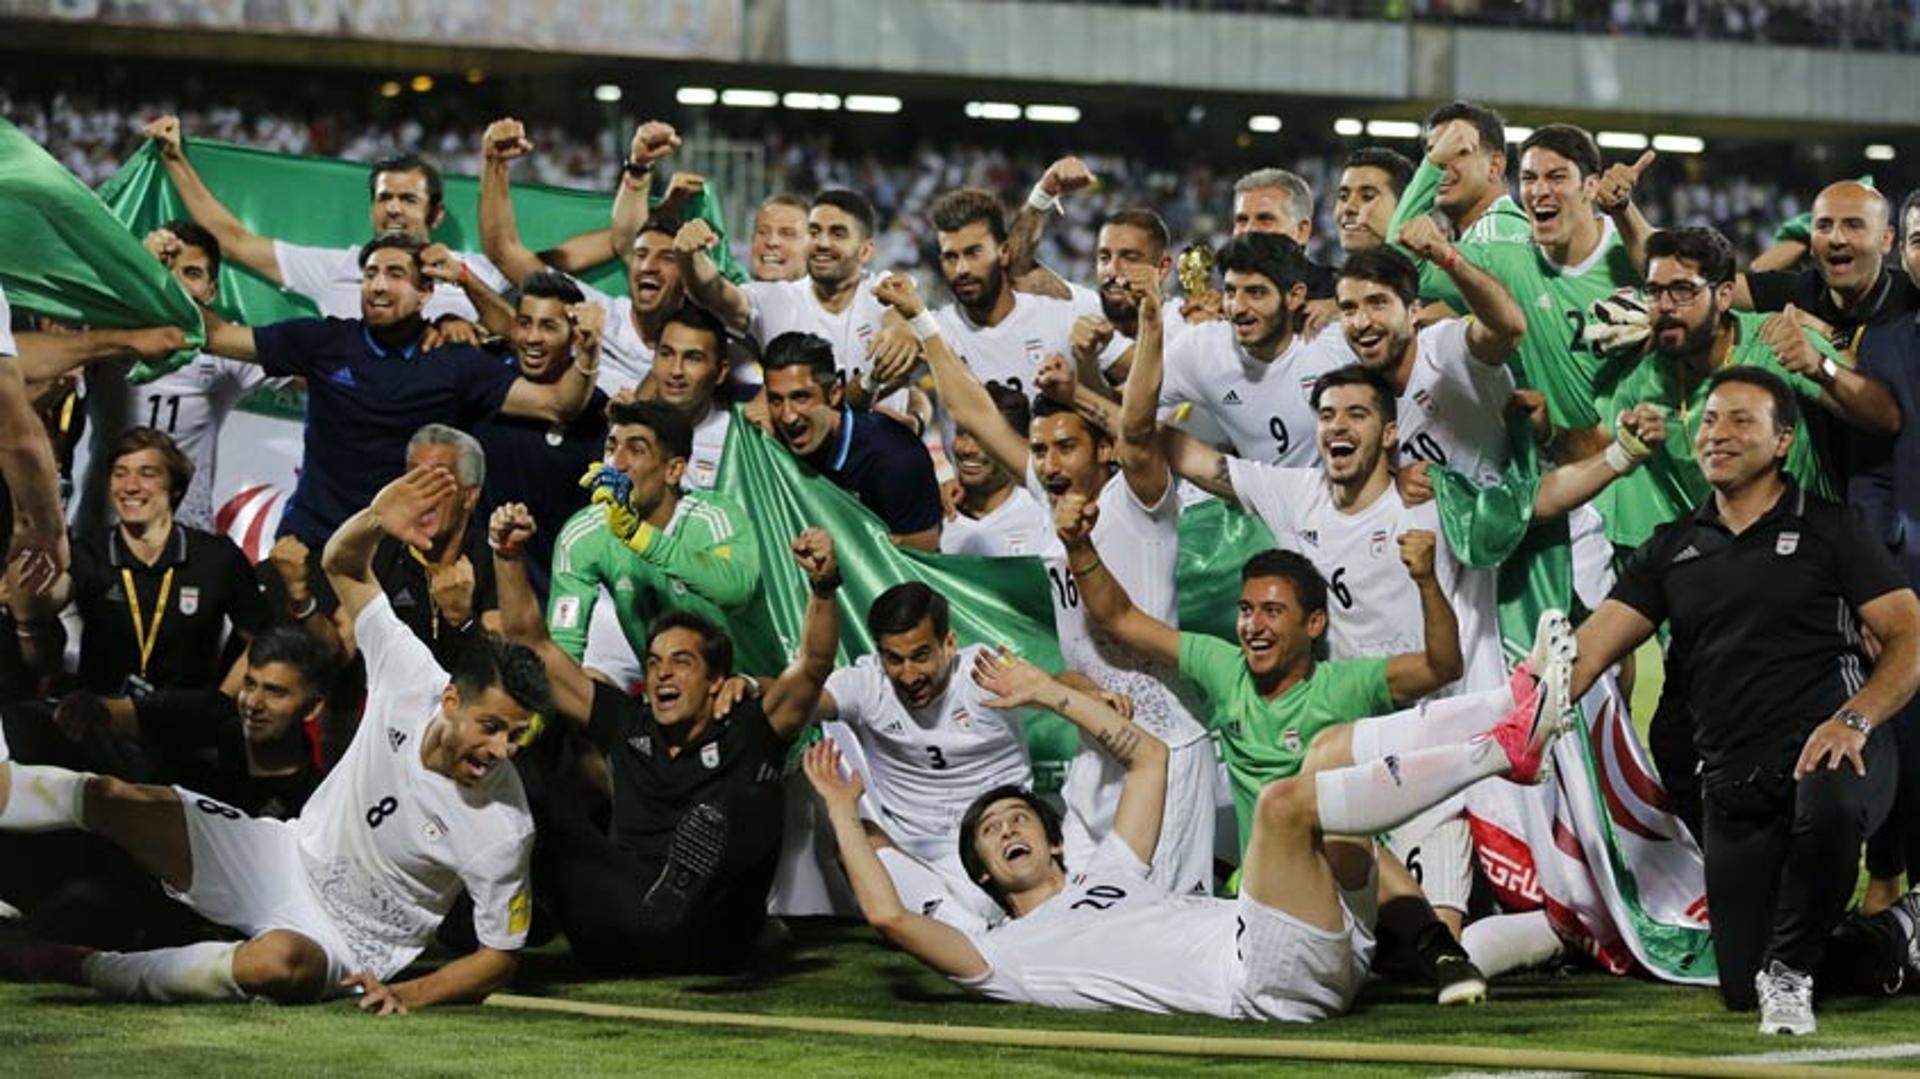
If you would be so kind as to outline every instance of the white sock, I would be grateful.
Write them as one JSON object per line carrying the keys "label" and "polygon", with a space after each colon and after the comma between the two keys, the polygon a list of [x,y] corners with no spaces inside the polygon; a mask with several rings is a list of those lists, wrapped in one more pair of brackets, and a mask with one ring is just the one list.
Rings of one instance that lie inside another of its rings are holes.
{"label": "white sock", "polygon": [[5,736],[4,723],[0,723],[0,764],[10,760],[10,751]]}
{"label": "white sock", "polygon": [[1515,707],[1511,692],[1503,687],[1476,693],[1424,701],[1412,709],[1360,720],[1354,724],[1351,739],[1352,755],[1356,763],[1379,759],[1392,754],[1406,754],[1420,750],[1463,743],[1489,730]]}
{"label": "white sock", "polygon": [[27,765],[12,762],[0,765],[9,771],[9,792],[6,802],[0,806],[0,831],[31,832],[48,832],[83,828],[83,805],[86,783],[93,776],[58,767]]}
{"label": "white sock", "polygon": [[1314,775],[1319,821],[1323,832],[1338,835],[1372,835],[1396,827],[1472,783],[1505,772],[1510,763],[1501,747],[1491,739],[1485,738],[1391,756]]}
{"label": "white sock", "polygon": [[249,999],[234,980],[233,967],[238,942],[204,942],[181,947],[131,953],[97,951],[82,961],[82,974],[97,991],[115,999],[162,1003],[237,1002]]}
{"label": "white sock", "polygon": [[1460,941],[1475,965],[1489,978],[1511,972],[1545,965],[1564,952],[1564,944],[1552,928],[1546,912],[1542,910],[1518,914],[1497,915],[1481,919],[1465,927]]}

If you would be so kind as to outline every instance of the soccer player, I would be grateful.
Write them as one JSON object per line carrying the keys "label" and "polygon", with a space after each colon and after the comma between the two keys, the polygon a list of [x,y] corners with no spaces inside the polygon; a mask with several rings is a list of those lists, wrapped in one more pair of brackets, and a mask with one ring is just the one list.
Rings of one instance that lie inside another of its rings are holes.
{"label": "soccer player", "polygon": [[[1005,557],[1036,554],[1044,548],[1053,528],[1046,508],[1006,466],[989,453],[982,441],[963,427],[956,430],[950,453],[960,494],[941,530],[940,545],[941,553]],[[1031,404],[1027,396],[1007,386],[988,384],[984,387],[1004,422],[1022,439],[1028,436],[1032,423]]]}
{"label": "soccer player", "polygon": [[1335,196],[1335,220],[1339,245],[1347,257],[1377,247],[1387,242],[1390,224],[1400,196],[1413,174],[1414,165],[1401,154],[1383,147],[1364,147],[1352,153],[1344,163]]}
{"label": "soccer player", "polygon": [[[1120,438],[1046,397],[1037,401],[1029,435],[1024,439],[1002,418],[986,390],[947,345],[910,278],[896,274],[880,283],[876,294],[906,318],[922,342],[937,389],[960,428],[971,432],[988,454],[1013,473],[1025,476],[1028,491],[1051,506],[1071,493],[1100,504],[1115,575],[1162,620],[1177,621],[1175,574],[1179,496],[1154,431],[1152,401],[1138,401]],[[1206,894],[1212,888],[1213,776],[1216,760],[1204,730],[1177,693],[1174,673],[1097,633],[1087,621],[1064,547],[1053,538],[1038,553],[1047,567],[1062,655],[1068,667],[1104,691],[1132,697],[1138,723],[1169,747],[1172,781],[1166,797],[1167,841],[1156,848],[1155,875],[1177,893]],[[1110,833],[1121,776],[1111,763],[1085,744],[1069,767],[1064,793],[1068,845],[1078,854],[1089,852]],[[1159,275],[1149,266],[1132,270],[1143,326],[1139,351],[1157,354],[1160,340]]]}
{"label": "soccer player", "polygon": [[[292,1005],[357,991],[361,1008],[386,1015],[441,1003],[477,1001],[509,981],[531,917],[527,870],[534,830],[517,773],[507,765],[535,715],[550,708],[548,682],[527,650],[492,637],[477,639],[448,672],[396,618],[371,574],[371,555],[382,534],[423,545],[418,519],[453,489],[452,475],[419,469],[382,488],[371,506],[353,515],[330,541],[324,563],[353,619],[370,687],[363,718],[350,750],[293,822],[258,819],[187,789],[136,785],[55,768],[0,763],[0,831],[51,831],[83,828],[118,845],[204,917],[249,935],[242,943],[218,941],[136,954],[13,941],[0,958],[14,976],[92,986],[113,998],[164,1002],[268,1000]],[[387,984],[414,960],[463,889],[472,896],[480,948],[420,978]]]}
{"label": "soccer player", "polygon": [[757,697],[720,697],[732,670],[732,643],[723,631],[688,611],[669,611],[652,622],[647,641],[645,702],[587,674],[549,639],[520,562],[532,521],[522,506],[497,510],[490,527],[507,633],[535,650],[553,683],[556,709],[606,762],[604,797],[612,804],[604,825],[581,813],[597,793],[577,786],[556,789],[555,828],[543,828],[541,856],[565,932],[577,957],[601,969],[713,969],[744,957],[758,938],[779,853],[784,801],[781,777],[791,741],[811,720],[823,685],[833,670],[838,634],[835,594],[841,581],[830,537],[811,528],[793,539],[792,552],[810,587],[797,656]]}
{"label": "soccer player", "polygon": [[[1530,217],[1512,198],[1506,183],[1507,162],[1505,120],[1496,110],[1471,102],[1456,100],[1435,110],[1426,120],[1426,144],[1430,154],[1412,176],[1402,197],[1426,200],[1444,216],[1457,242],[1532,242]],[[1451,129],[1457,132],[1450,141],[1459,151],[1440,157],[1431,156]]]}
{"label": "soccer player", "polygon": [[815,713],[818,720],[842,725],[851,735],[842,752],[861,762],[872,784],[867,815],[873,845],[908,908],[964,929],[996,920],[996,908],[972,885],[957,853],[960,822],[970,802],[983,790],[1031,785],[1031,767],[1018,714],[988,705],[991,696],[967,675],[980,663],[992,659],[992,649],[979,645],[959,649],[950,628],[948,600],[921,582],[905,582],[883,592],[868,610],[867,623],[876,650],[830,676]]}
{"label": "soccer player", "polygon": [[1382,831],[1481,779],[1502,774],[1517,782],[1537,782],[1543,755],[1565,726],[1570,649],[1557,650],[1519,708],[1485,705],[1440,724],[1417,712],[1374,720],[1396,749],[1371,759],[1349,751],[1327,754],[1326,770],[1269,784],[1259,795],[1240,896],[1232,900],[1183,896],[1151,871],[1162,836],[1168,765],[1165,745],[1119,715],[1010,656],[987,661],[975,676],[1002,707],[1039,706],[1064,715],[1089,735],[1124,773],[1111,835],[1084,858],[1065,853],[1058,817],[1043,803],[1018,787],[990,791],[978,797],[962,822],[961,854],[975,880],[1011,917],[999,926],[966,933],[905,908],[867,842],[856,810],[864,784],[859,774],[843,778],[837,754],[826,744],[810,750],[804,765],[826,808],[865,919],[901,949],[960,984],[989,998],[1065,1008],[1138,1010],[1273,1021],[1316,1021],[1345,1012],[1368,975],[1373,949],[1374,876],[1370,842],[1343,838]]}
{"label": "soccer player", "polygon": [[649,385],[639,391],[644,398],[651,391],[660,401],[684,414],[692,427],[692,447],[682,484],[691,490],[709,490],[718,484],[720,466],[731,429],[732,414],[723,390],[730,376],[730,337],[714,315],[694,305],[684,304],[668,316],[662,328]]}
{"label": "soccer player", "polygon": [[803,252],[809,207],[804,198],[788,193],[777,193],[763,201],[755,215],[750,243],[748,271],[755,281],[777,282],[798,280],[806,276],[807,270]]}
{"label": "soccer player", "polygon": [[1164,351],[1165,380],[1156,376],[1159,409],[1169,410],[1188,403],[1217,422],[1241,457],[1301,467],[1315,462],[1314,414],[1306,395],[1319,375],[1353,361],[1345,340],[1335,331],[1309,341],[1296,330],[1299,314],[1308,299],[1307,262],[1300,246],[1288,236],[1248,231],[1222,246],[1216,263],[1222,277],[1224,319],[1193,325]]}

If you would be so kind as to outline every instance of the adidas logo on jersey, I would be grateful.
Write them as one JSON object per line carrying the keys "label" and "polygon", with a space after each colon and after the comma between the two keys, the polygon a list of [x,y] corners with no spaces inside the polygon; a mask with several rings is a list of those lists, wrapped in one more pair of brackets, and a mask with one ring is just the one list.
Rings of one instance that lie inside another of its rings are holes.
{"label": "adidas logo on jersey", "polygon": [[1243,403],[1236,389],[1230,389],[1222,398],[1222,405],[1239,405]]}
{"label": "adidas logo on jersey", "polygon": [[388,728],[387,735],[391,750],[397,752],[405,743],[408,737],[406,733],[393,728]]}
{"label": "adidas logo on jersey", "polygon": [[1543,293],[1537,297],[1536,306],[1542,309],[1551,310],[1553,305],[1549,296]]}
{"label": "adidas logo on jersey", "polygon": [[650,735],[637,735],[627,740],[630,747],[637,753],[643,756],[652,756],[652,743]]}
{"label": "adidas logo on jersey", "polygon": [[396,607],[408,607],[416,605],[416,601],[412,595],[410,589],[403,587],[391,600],[391,606]]}
{"label": "adidas logo on jersey", "polygon": [[1317,547],[1319,540],[1317,530],[1311,529],[1299,531],[1299,538],[1306,544]]}
{"label": "adidas logo on jersey", "polygon": [[1695,546],[1690,544],[1676,555],[1673,560],[1674,564],[1694,559],[1699,557],[1701,553]]}
{"label": "adidas logo on jersey", "polygon": [[780,776],[780,770],[771,764],[762,763],[756,771],[754,782],[759,783],[766,783],[776,781]]}
{"label": "adidas logo on jersey", "polygon": [[338,385],[354,388],[357,384],[350,368],[343,367],[335,370],[328,376],[328,380]]}
{"label": "adidas logo on jersey", "polygon": [[904,726],[899,720],[895,719],[890,721],[882,728],[884,733],[891,735],[900,735],[904,734]]}

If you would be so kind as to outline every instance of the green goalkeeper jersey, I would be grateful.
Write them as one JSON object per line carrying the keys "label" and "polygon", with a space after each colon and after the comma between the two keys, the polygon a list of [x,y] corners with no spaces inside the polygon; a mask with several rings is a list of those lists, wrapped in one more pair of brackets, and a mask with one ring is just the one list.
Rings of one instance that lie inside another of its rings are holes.
{"label": "green goalkeeper jersey", "polygon": [[757,540],[748,518],[730,502],[709,492],[684,493],[666,529],[652,531],[638,552],[608,530],[602,505],[589,505],[572,516],[561,530],[554,549],[548,619],[550,636],[572,659],[581,660],[586,648],[590,617],[603,585],[612,594],[622,631],[638,656],[644,657],[648,622],[669,608],[689,611],[722,628],[751,601],[758,589],[760,573]]}

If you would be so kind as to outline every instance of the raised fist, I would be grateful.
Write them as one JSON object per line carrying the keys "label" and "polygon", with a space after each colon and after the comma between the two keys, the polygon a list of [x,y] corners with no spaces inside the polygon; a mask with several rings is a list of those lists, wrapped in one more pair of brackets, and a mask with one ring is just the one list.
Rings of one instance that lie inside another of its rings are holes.
{"label": "raised fist", "polygon": [[1043,396],[1062,404],[1072,404],[1074,396],[1075,375],[1066,358],[1057,353],[1050,353],[1043,361],[1034,374],[1035,387]]}
{"label": "raised fist", "polygon": [[573,347],[577,357],[591,357],[597,354],[602,338],[605,321],[605,309],[597,303],[585,302],[568,306],[567,311],[573,330]]}
{"label": "raised fist", "polygon": [[1417,581],[1432,578],[1435,572],[1436,534],[1429,530],[1413,529],[1402,532],[1398,538],[1399,551],[1402,561],[1411,577]]}
{"label": "raised fist", "polygon": [[838,585],[839,577],[833,542],[830,535],[823,529],[815,527],[804,530],[793,539],[791,546],[793,557],[814,588],[823,588]]}
{"label": "raised fist", "polygon": [[532,144],[526,137],[523,122],[513,118],[503,118],[490,123],[483,134],[483,159],[490,161],[510,161],[532,152]]}
{"label": "raised fist", "polygon": [[1409,219],[1401,228],[1395,239],[1418,258],[1431,261],[1444,261],[1451,249],[1450,241],[1431,217],[1423,214]]}
{"label": "raised fist", "polygon": [[911,276],[903,273],[895,273],[889,275],[874,286],[873,291],[875,298],[884,305],[899,311],[901,316],[911,320],[927,309],[917,290],[917,286]]}
{"label": "raised fist", "polygon": [[163,157],[170,160],[180,160],[184,156],[182,131],[178,117],[173,115],[163,115],[147,123],[143,129],[143,135],[157,144]]}
{"label": "raised fist", "polygon": [[694,218],[685,222],[676,234],[673,243],[676,254],[686,257],[708,250],[718,243],[719,239],[709,224],[702,218]]}
{"label": "raised fist", "polygon": [[1444,124],[1434,133],[1427,155],[1427,160],[1439,168],[1445,168],[1459,158],[1476,152],[1480,148],[1479,131],[1469,120],[1455,119]]}
{"label": "raised fist", "polygon": [[1042,189],[1048,194],[1057,198],[1088,188],[1094,183],[1095,178],[1085,163],[1077,157],[1067,156],[1053,162],[1043,175],[1040,182]]}
{"label": "raised fist", "polygon": [[657,161],[669,155],[681,146],[681,139],[672,125],[661,121],[649,120],[639,125],[631,142],[629,160],[633,164],[650,167]]}
{"label": "raised fist", "polygon": [[1098,520],[1099,512],[1097,503],[1078,493],[1068,493],[1060,498],[1054,507],[1054,520],[1056,532],[1064,543],[1071,544],[1089,540]]}
{"label": "raised fist", "polygon": [[1070,346],[1075,359],[1081,361],[1096,361],[1103,355],[1116,333],[1114,326],[1104,318],[1096,315],[1082,315],[1074,322],[1070,335]]}

